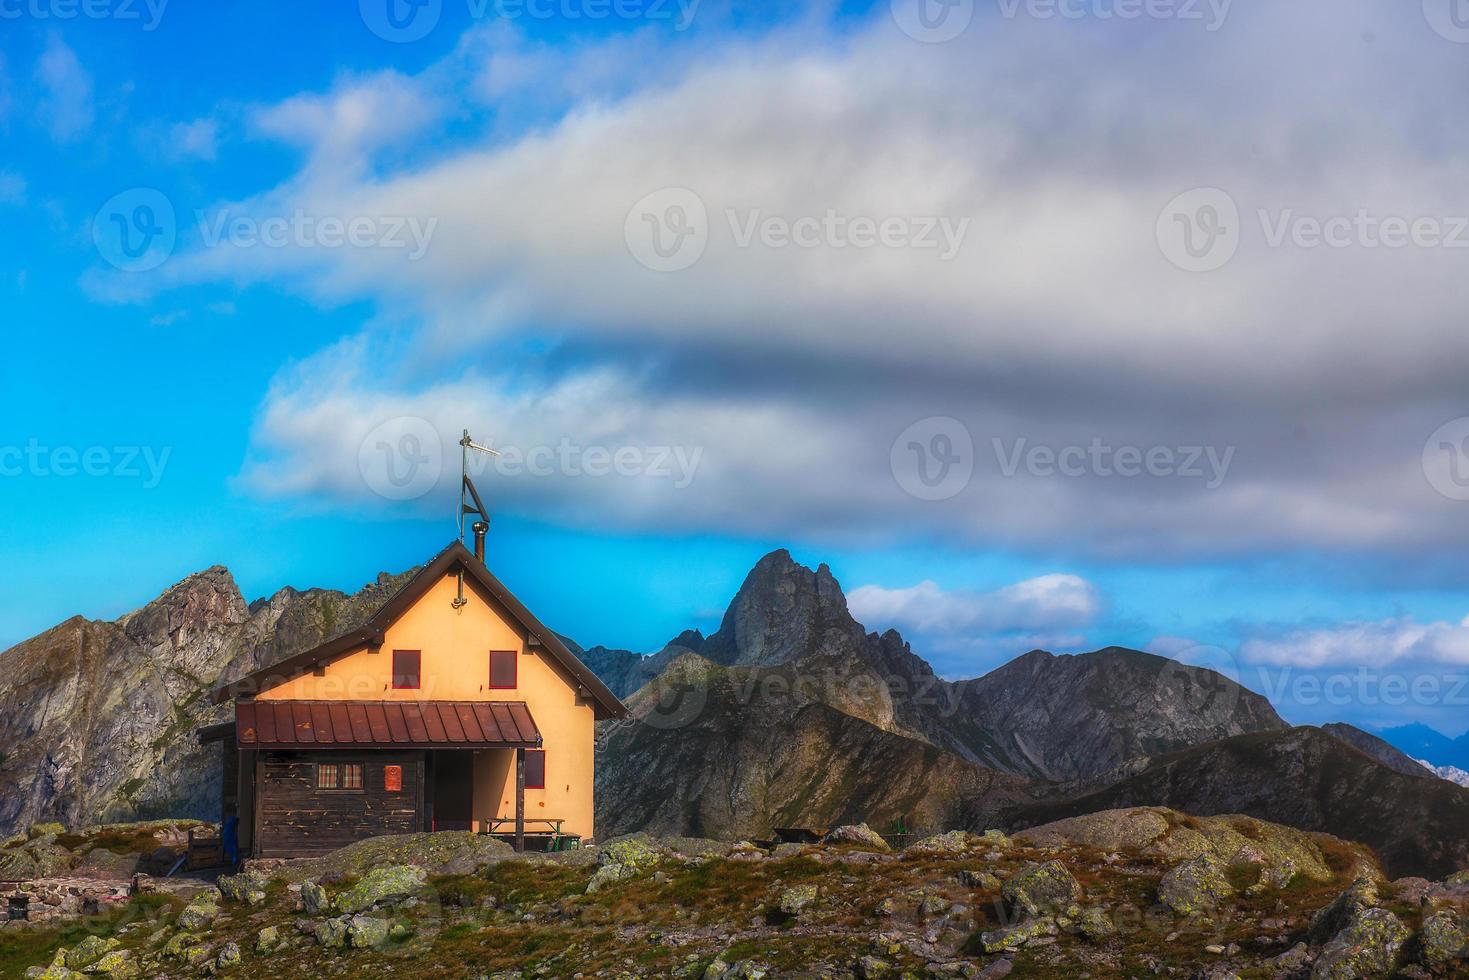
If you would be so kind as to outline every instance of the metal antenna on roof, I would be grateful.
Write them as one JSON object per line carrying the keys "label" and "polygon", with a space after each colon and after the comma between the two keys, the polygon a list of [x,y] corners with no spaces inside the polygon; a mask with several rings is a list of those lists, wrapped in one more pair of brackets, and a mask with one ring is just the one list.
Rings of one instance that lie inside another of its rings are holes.
{"label": "metal antenna on roof", "polygon": [[[474,525],[476,540],[475,556],[483,561],[483,540],[489,526],[489,515],[469,474],[468,460],[470,449],[492,456],[500,456],[498,451],[473,441],[468,430],[464,429],[460,443],[461,449],[461,496],[456,517],[459,539],[462,543],[464,535],[464,520],[467,515],[473,514],[479,516]],[[467,602],[464,592],[464,576],[462,568],[458,576],[458,594],[452,605],[456,608],[462,608]]]}

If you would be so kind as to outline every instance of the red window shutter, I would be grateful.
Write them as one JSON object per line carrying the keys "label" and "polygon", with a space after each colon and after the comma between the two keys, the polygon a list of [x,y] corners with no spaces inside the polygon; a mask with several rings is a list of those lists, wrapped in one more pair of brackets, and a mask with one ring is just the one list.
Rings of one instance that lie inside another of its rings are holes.
{"label": "red window shutter", "polygon": [[544,750],[526,750],[525,755],[525,789],[544,789],[546,781],[546,754]]}
{"label": "red window shutter", "polygon": [[393,793],[402,792],[402,765],[387,765],[384,771],[384,791]]}
{"label": "red window shutter", "polygon": [[420,689],[421,652],[416,650],[395,650],[393,654],[392,685],[393,689]]}
{"label": "red window shutter", "polygon": [[494,689],[507,690],[517,688],[518,654],[514,651],[490,651],[490,667],[489,688]]}

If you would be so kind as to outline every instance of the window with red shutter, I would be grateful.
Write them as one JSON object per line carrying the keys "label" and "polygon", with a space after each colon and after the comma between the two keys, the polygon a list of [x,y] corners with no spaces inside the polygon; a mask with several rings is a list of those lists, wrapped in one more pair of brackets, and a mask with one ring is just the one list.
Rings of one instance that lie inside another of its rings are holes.
{"label": "window with red shutter", "polygon": [[420,689],[421,652],[416,650],[395,650],[393,654],[392,685],[393,689]]}
{"label": "window with red shutter", "polygon": [[489,687],[493,689],[508,690],[517,688],[517,653],[513,651],[490,651],[490,668]]}
{"label": "window with red shutter", "polygon": [[544,750],[526,750],[525,755],[525,789],[544,789],[546,784],[546,754]]}

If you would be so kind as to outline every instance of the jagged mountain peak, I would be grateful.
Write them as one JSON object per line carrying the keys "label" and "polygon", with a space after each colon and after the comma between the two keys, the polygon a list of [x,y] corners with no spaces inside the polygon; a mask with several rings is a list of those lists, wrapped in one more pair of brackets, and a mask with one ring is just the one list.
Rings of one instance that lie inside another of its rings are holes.
{"label": "jagged mountain peak", "polygon": [[795,562],[786,549],[778,549],[761,558],[748,574],[724,615],[720,628],[702,643],[702,652],[711,660],[730,665],[778,665],[814,649],[836,645],[855,655],[865,632],[850,614],[841,586],[825,563],[813,569]]}

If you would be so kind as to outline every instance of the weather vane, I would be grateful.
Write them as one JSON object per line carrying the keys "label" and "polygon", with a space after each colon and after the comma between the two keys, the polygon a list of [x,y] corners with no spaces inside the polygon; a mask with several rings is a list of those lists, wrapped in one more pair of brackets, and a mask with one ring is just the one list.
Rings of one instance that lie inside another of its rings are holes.
{"label": "weather vane", "polygon": [[[484,560],[483,541],[489,527],[488,512],[469,473],[469,454],[472,450],[492,456],[500,456],[498,451],[473,441],[468,430],[464,429],[460,443],[461,449],[461,496],[456,517],[459,542],[463,542],[465,516],[478,515],[474,527],[476,534],[476,559]],[[458,594],[452,604],[457,609],[462,607],[468,602],[464,592],[464,574],[462,568],[458,577]]]}

